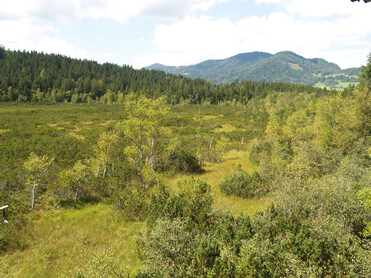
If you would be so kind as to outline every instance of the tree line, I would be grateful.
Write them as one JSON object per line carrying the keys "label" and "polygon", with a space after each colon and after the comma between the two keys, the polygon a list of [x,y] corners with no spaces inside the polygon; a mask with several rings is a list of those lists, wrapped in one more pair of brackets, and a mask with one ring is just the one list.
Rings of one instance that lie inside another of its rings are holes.
{"label": "tree line", "polygon": [[319,94],[327,93],[325,89],[315,88],[311,86],[278,82],[269,83],[263,82],[243,81],[217,85],[202,79],[192,79],[176,75],[166,74],[162,71],[141,69],[137,71],[130,66],[120,66],[108,63],[100,64],[94,61],[74,59],[60,55],[21,51],[10,51],[0,47],[0,102],[9,102],[58,103],[63,102],[82,103],[91,102],[114,103],[121,103],[126,95],[133,92],[151,99],[166,96],[167,102],[173,104],[185,103],[197,104],[208,102],[212,104],[231,101],[245,103],[253,97],[265,97],[270,91],[299,92],[315,92]]}

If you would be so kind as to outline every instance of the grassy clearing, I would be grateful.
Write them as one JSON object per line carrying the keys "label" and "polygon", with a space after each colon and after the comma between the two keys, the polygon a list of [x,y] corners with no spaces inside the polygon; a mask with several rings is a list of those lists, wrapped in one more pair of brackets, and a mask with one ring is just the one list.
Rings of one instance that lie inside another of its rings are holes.
{"label": "grassy clearing", "polygon": [[132,276],[136,273],[140,265],[135,239],[139,229],[143,226],[143,223],[126,222],[112,207],[104,204],[86,206],[80,209],[62,209],[54,211],[39,211],[40,218],[34,222],[34,230],[30,231],[27,239],[28,247],[23,251],[19,251],[0,257],[0,277],[59,277],[74,276],[80,270],[92,263],[91,258],[100,256],[105,252],[112,254],[119,263],[119,267]]}
{"label": "grassy clearing", "polygon": [[224,180],[226,176],[232,174],[240,164],[242,169],[248,171],[251,175],[254,171],[255,167],[248,157],[248,152],[232,150],[224,155],[222,163],[207,163],[204,167],[206,171],[201,174],[180,174],[163,177],[164,184],[173,190],[177,190],[177,184],[185,179],[193,177],[202,180],[210,185],[214,195],[214,204],[215,208],[225,211],[230,211],[233,215],[238,215],[242,213],[252,216],[257,212],[265,209],[271,202],[271,197],[263,197],[259,199],[253,198],[247,199],[230,196],[225,196],[220,190],[218,184]]}

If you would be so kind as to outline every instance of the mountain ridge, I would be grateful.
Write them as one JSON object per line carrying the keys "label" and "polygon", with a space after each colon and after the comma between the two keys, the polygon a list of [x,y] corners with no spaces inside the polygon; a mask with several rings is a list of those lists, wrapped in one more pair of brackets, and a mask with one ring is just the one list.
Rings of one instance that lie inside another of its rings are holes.
{"label": "mountain ridge", "polygon": [[193,78],[200,78],[210,80],[214,80],[218,83],[228,83],[236,81],[248,80],[262,82],[287,82],[313,85],[322,87],[339,88],[343,88],[358,82],[357,76],[360,72],[360,68],[354,68],[342,69],[335,63],[329,62],[322,58],[306,58],[291,51],[283,51],[272,54],[265,52],[253,51],[255,52],[240,53],[225,59],[211,60],[206,60],[194,65],[184,66],[169,66],[157,63],[144,68],[151,70],[161,70],[168,73],[177,74]]}

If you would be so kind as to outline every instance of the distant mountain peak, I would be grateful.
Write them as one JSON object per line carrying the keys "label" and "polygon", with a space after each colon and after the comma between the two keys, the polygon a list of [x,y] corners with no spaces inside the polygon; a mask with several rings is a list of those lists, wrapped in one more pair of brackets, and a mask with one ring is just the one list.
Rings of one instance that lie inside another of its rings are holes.
{"label": "distant mountain peak", "polygon": [[245,80],[275,82],[285,82],[306,84],[331,87],[346,86],[341,84],[358,83],[357,75],[360,69],[350,69],[342,70],[338,65],[328,62],[324,59],[320,58],[308,59],[291,51],[285,50],[273,54],[257,51],[238,54],[225,59],[215,60],[207,60],[194,65],[177,67],[158,64],[151,65],[146,69],[155,69],[162,70],[169,73],[178,74],[193,78],[214,79],[217,83],[226,82],[231,82],[237,80]]}

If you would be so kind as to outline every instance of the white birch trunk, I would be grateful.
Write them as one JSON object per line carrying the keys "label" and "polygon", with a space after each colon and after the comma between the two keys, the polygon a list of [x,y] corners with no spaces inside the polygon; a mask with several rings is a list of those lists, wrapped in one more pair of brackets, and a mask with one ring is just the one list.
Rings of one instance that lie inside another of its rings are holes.
{"label": "white birch trunk", "polygon": [[77,201],[77,197],[80,186],[80,181],[79,184],[77,188],[76,188],[74,201],[76,205]]}
{"label": "white birch trunk", "polygon": [[35,192],[36,184],[34,179],[34,183],[32,187],[32,193],[31,191],[32,197],[31,195],[32,201],[32,209],[34,209],[35,205]]}

